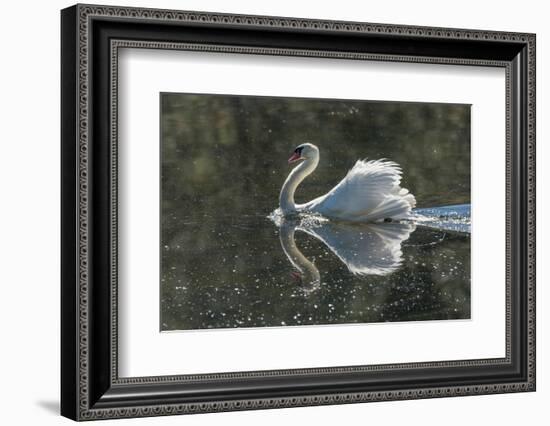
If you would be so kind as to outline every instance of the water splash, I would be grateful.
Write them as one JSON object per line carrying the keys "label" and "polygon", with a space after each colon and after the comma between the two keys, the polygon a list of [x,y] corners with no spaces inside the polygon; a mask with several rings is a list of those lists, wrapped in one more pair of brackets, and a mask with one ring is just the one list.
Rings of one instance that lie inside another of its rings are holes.
{"label": "water splash", "polygon": [[[420,208],[412,210],[409,220],[399,221],[394,222],[414,223],[418,225],[436,229],[466,233],[471,233],[471,204],[461,204],[455,205],[427,208]],[[331,221],[329,219],[319,214],[313,213],[297,213],[291,216],[284,216],[279,207],[267,216],[278,228],[286,221],[290,221],[298,226],[305,228],[313,228],[321,226]]]}
{"label": "water splash", "polygon": [[277,227],[281,227],[285,222],[290,222],[300,227],[309,228],[313,228],[321,226],[329,221],[329,219],[317,213],[303,212],[285,216],[282,212],[280,208],[277,208],[267,216]]}
{"label": "water splash", "polygon": [[471,204],[461,204],[459,205],[454,205],[438,207],[414,209],[411,215],[411,219],[418,225],[442,230],[446,230],[467,233],[471,233]]}

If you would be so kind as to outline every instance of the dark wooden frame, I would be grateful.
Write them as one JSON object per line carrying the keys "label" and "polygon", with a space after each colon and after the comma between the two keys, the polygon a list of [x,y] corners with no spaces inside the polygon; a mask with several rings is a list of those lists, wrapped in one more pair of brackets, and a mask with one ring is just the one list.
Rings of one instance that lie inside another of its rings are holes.
{"label": "dark wooden frame", "polygon": [[[61,12],[62,48],[62,177],[61,414],[76,420],[267,408],[524,391],[535,391],[535,35],[528,34],[252,16],[81,5],[76,5]],[[227,51],[244,54],[289,55],[341,58],[353,60],[377,60],[495,66],[506,68],[507,89],[507,221],[506,232],[507,338],[506,358],[372,366],[356,366],[185,376],[119,378],[117,371],[117,223],[116,124],[117,52],[120,47]]]}

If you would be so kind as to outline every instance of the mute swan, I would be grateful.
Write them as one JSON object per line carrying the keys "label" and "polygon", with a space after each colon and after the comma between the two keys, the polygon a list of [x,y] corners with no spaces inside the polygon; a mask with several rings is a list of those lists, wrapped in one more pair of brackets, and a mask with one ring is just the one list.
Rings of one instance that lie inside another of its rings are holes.
{"label": "mute swan", "polygon": [[288,162],[292,163],[304,160],[292,170],[284,183],[280,193],[279,201],[282,214],[286,216],[302,212],[318,213],[328,218],[347,221],[360,222],[376,222],[388,219],[403,219],[408,217],[416,202],[415,197],[399,185],[401,180],[401,169],[395,162],[383,160],[371,161],[359,160],[341,181],[328,193],[304,204],[296,204],[294,200],[294,194],[299,184],[310,174],[314,171],[319,162],[319,148],[311,143],[304,143],[297,147]]}

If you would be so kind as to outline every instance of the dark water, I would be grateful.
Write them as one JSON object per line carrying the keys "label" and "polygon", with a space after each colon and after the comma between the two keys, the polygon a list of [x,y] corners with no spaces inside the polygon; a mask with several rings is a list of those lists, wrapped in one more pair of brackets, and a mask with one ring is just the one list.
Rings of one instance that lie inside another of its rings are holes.
{"label": "dark water", "polygon": [[279,190],[291,167],[286,162],[295,146],[306,141],[319,145],[321,156],[319,167],[297,190],[297,202],[303,202],[325,193],[339,181],[358,158],[388,158],[399,163],[403,170],[403,185],[415,195],[419,209],[470,203],[470,108],[464,105],[338,101],[201,95],[163,94],[161,100],[162,150],[161,253],[161,330],[169,330],[455,319],[470,318],[470,250],[469,217],[461,206],[457,217],[444,210],[418,210],[423,220],[399,224],[353,225],[312,218],[282,219],[271,214],[277,206]]}

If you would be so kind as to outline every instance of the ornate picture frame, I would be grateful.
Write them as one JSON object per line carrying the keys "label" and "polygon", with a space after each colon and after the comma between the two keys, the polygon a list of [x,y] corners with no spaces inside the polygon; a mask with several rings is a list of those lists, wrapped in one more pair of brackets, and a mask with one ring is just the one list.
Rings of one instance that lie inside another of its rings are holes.
{"label": "ornate picture frame", "polygon": [[[62,346],[61,371],[61,414],[75,420],[86,420],[256,409],[530,391],[535,391],[535,34],[346,22],[88,5],[79,4],[61,11],[62,91],[62,273],[61,294]],[[118,377],[118,244],[117,125],[118,55],[121,48],[176,50],[339,59],[500,67],[506,71],[506,230],[506,327],[505,358],[366,365],[142,377]]]}

